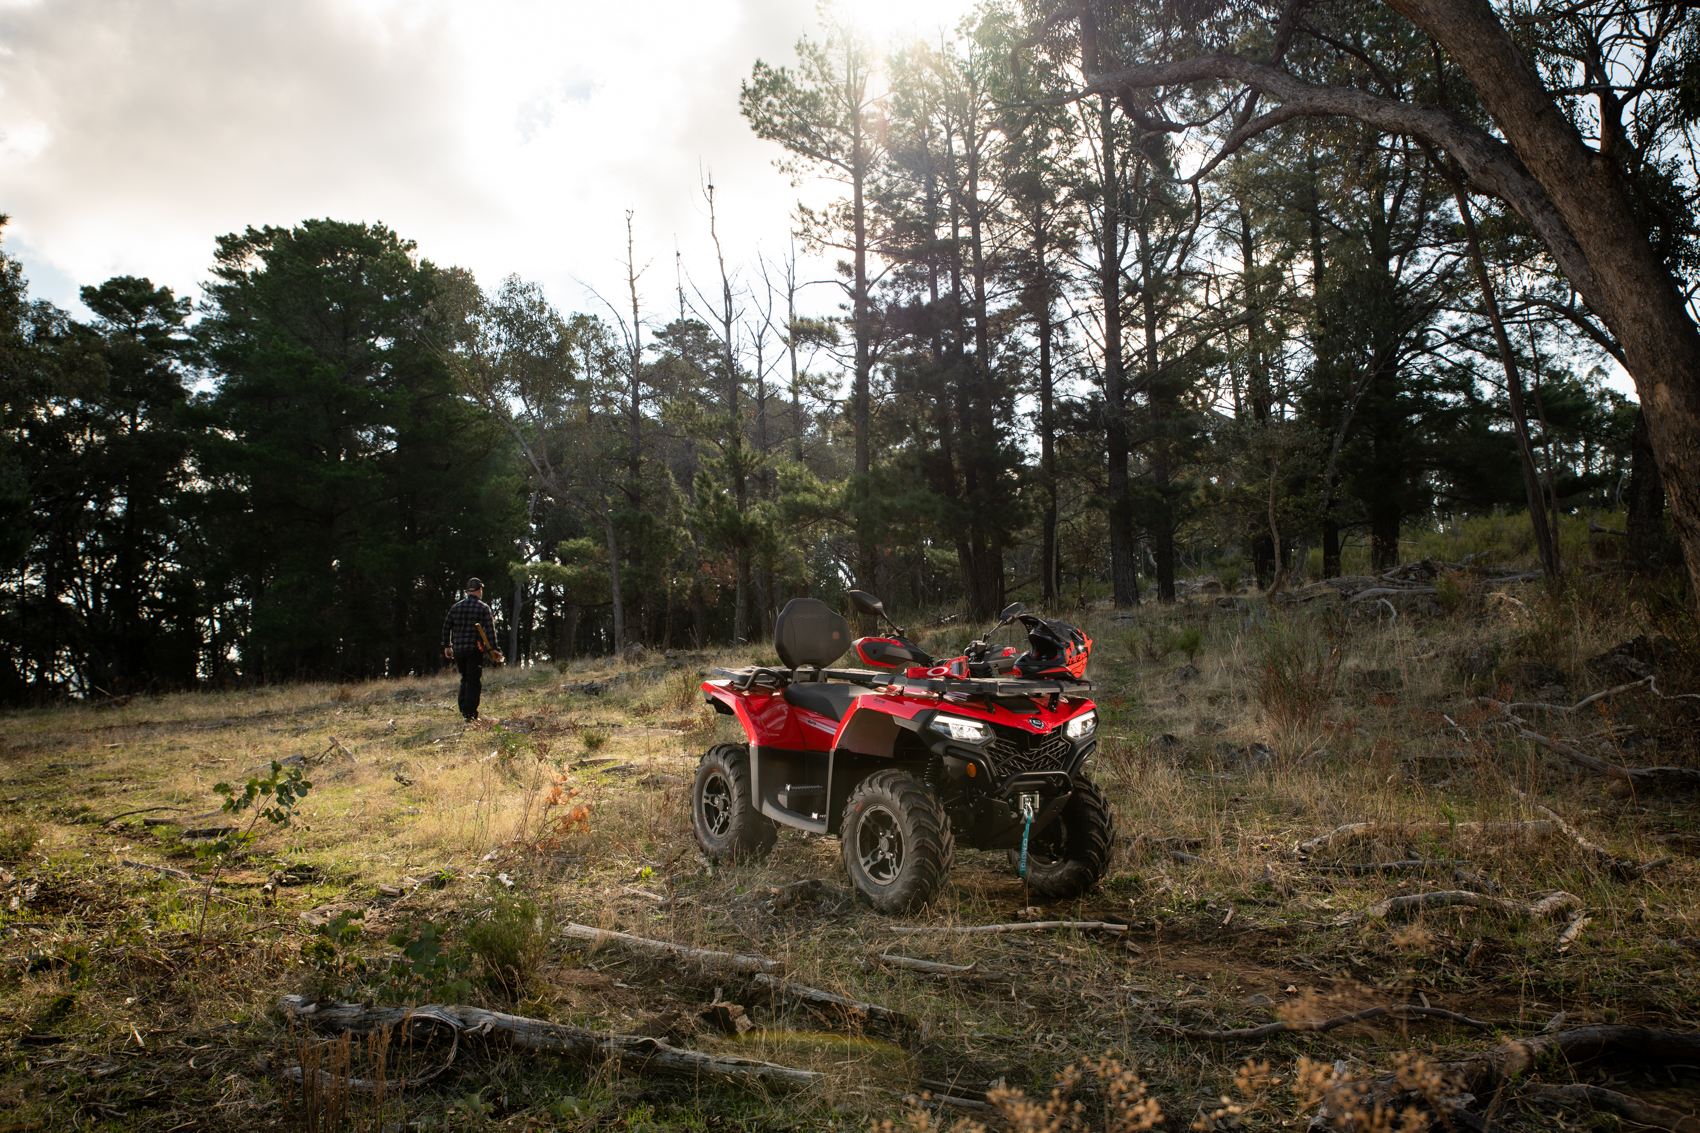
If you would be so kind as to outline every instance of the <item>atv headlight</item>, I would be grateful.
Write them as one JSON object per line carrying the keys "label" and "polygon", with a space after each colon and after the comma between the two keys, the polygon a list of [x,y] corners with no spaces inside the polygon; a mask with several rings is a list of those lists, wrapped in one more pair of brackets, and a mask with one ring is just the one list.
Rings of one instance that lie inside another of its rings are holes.
{"label": "atv headlight", "polygon": [[944,735],[954,741],[980,744],[990,738],[990,729],[981,722],[954,716],[942,715],[934,718],[930,725],[931,729]]}
{"label": "atv headlight", "polygon": [[1094,734],[1096,729],[1096,711],[1089,711],[1068,721],[1065,726],[1066,735],[1071,740],[1078,740]]}

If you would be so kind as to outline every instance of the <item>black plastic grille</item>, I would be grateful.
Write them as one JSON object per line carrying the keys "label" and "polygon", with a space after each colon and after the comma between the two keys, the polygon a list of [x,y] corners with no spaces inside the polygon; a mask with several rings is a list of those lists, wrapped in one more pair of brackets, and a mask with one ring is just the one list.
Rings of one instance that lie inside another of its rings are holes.
{"label": "black plastic grille", "polygon": [[994,761],[996,774],[1000,777],[1035,771],[1062,771],[1067,769],[1072,749],[1072,745],[1060,729],[1042,736],[999,729],[1000,734],[986,743],[985,749]]}

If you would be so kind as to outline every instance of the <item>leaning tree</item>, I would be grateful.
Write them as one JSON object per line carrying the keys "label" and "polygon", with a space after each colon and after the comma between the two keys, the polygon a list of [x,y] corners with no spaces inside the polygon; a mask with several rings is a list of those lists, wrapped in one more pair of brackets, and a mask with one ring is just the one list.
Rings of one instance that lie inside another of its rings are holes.
{"label": "leaning tree", "polygon": [[[1170,0],[1154,8],[1112,0],[1043,0],[1034,6],[1037,25],[1023,49],[1077,38],[1082,83],[1065,97],[1112,101],[1140,130],[1180,133],[1219,125],[1217,145],[1193,176],[1203,177],[1252,140],[1299,118],[1347,118],[1418,141],[1447,155],[1473,192],[1499,199],[1531,229],[1590,315],[1604,325],[1637,389],[1696,597],[1700,599],[1700,330],[1689,304],[1687,272],[1693,261],[1693,171],[1677,168],[1700,112],[1700,66],[1694,63],[1700,16],[1676,0],[1386,0],[1381,4],[1425,35],[1457,85],[1432,102],[1376,81],[1373,39],[1382,20],[1364,18],[1358,35],[1342,37],[1321,29],[1353,14],[1326,11],[1375,15],[1371,0]],[[1214,91],[1216,114],[1198,113],[1199,91]]]}

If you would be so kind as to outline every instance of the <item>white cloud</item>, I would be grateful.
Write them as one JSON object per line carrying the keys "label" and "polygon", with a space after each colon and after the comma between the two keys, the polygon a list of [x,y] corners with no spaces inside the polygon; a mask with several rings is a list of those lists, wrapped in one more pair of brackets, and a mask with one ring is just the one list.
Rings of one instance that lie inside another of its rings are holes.
{"label": "white cloud", "polygon": [[[713,173],[727,249],[739,261],[784,248],[796,192],[771,166],[778,148],[755,138],[737,111],[738,85],[757,57],[789,63],[797,36],[815,31],[811,0],[677,0],[641,5],[535,0],[144,0],[0,1],[0,209],[13,215],[7,246],[24,258],[40,293],[70,306],[68,283],[95,283],[116,273],[142,274],[190,293],[205,276],[216,236],[252,225],[290,225],[312,216],[385,222],[437,263],[469,266],[488,287],[510,272],[542,281],[562,307],[585,308],[581,279],[612,295],[620,290],[625,211],[632,208],[651,302],[670,305],[675,238],[689,268],[711,272],[700,177]],[[866,10],[894,22],[955,18],[967,0],[874,0]]]}

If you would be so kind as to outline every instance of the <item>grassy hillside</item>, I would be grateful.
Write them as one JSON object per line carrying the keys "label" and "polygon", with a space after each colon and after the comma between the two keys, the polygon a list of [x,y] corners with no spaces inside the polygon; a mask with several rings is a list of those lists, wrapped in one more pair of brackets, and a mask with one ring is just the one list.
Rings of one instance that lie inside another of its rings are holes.
{"label": "grassy hillside", "polygon": [[[734,1128],[863,1127],[905,1114],[904,1096],[956,1094],[944,1117],[1040,1128],[1051,1118],[1011,1109],[999,1086],[1046,1099],[1061,1068],[1111,1052],[1122,1064],[1082,1073],[1086,1126],[1140,1128],[1126,1067],[1135,1067],[1172,1129],[1238,1120],[1259,1127],[1302,1123],[1326,1083],[1290,1088],[1301,1055],[1368,1082],[1403,1058],[1461,1059],[1517,1034],[1615,1021],[1700,1030],[1700,845],[1692,793],[1623,782],[1508,730],[1502,703],[1532,732],[1614,765],[1698,768],[1696,638],[1679,605],[1589,581],[1551,598],[1538,585],[1449,571],[1385,602],[1319,586],[1277,603],[1206,587],[1175,608],[1078,614],[1092,636],[1103,741],[1092,772],[1114,801],[1121,836],[1112,875],[1088,898],[1034,909],[1003,855],[962,850],[945,894],[924,914],[888,919],[851,902],[834,841],[787,832],[764,864],[711,870],[695,850],[686,801],[695,760],[709,744],[741,738],[701,703],[702,672],[762,654],[672,655],[489,674],[482,725],[461,725],[451,676],[343,687],[311,685],[8,713],[0,736],[0,1096],[0,1128]],[[494,1041],[396,1043],[378,1065],[371,1040],[329,1041],[278,1010],[286,993],[385,1003],[456,1002],[822,1072],[820,1085],[780,1095],[510,1050]],[[785,980],[901,1012],[912,1025],[816,1009],[741,972],[565,936],[569,923],[772,959]],[[1606,1063],[1571,1071],[1540,1065],[1536,1085],[1592,1081],[1643,1101],[1691,1112],[1700,1096],[1696,1070]],[[271,778],[273,760],[311,782],[285,824],[222,810],[217,784]],[[1497,1101],[1496,1120],[1512,1128],[1553,1128],[1588,1108],[1519,1083]],[[1207,1040],[1199,1034],[1400,1005],[1415,1008],[1312,1033]],[[1126,923],[1125,932],[897,933],[1025,918]],[[1484,904],[1377,910],[1388,899],[1440,891],[1478,893]],[[950,977],[891,966],[887,954],[969,967]],[[1657,676],[1571,712],[1550,709],[1642,679]],[[930,646],[958,645],[966,630],[931,630]]]}

